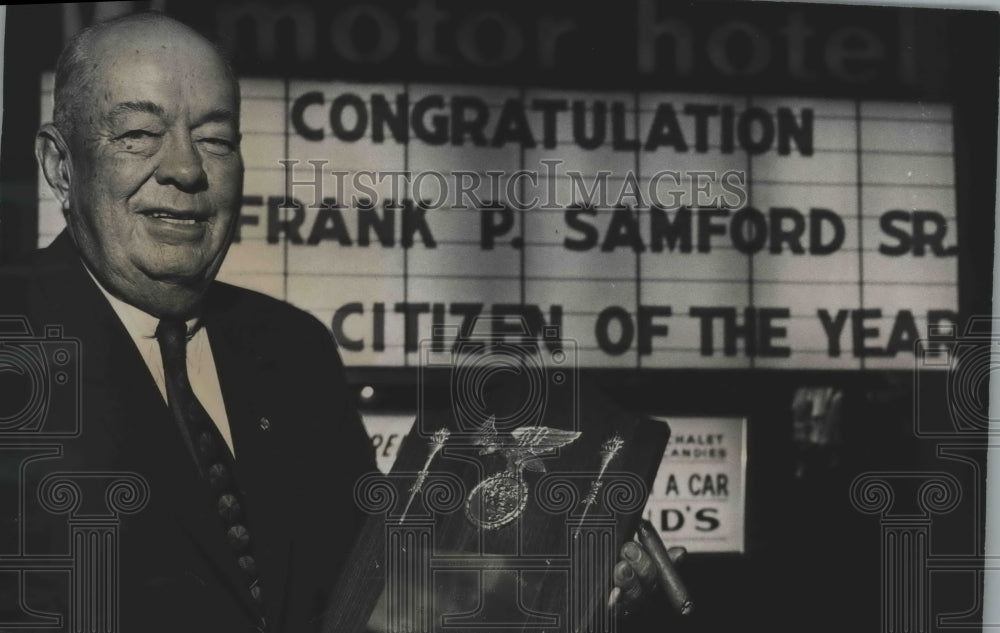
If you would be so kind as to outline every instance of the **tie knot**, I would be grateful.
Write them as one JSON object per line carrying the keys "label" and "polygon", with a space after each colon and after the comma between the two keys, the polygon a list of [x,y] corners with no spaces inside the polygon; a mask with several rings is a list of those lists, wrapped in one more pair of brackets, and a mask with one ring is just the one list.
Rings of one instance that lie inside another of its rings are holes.
{"label": "tie knot", "polygon": [[174,320],[161,320],[156,329],[155,335],[159,343],[162,350],[172,352],[172,354],[183,353],[186,344],[187,330],[185,322]]}

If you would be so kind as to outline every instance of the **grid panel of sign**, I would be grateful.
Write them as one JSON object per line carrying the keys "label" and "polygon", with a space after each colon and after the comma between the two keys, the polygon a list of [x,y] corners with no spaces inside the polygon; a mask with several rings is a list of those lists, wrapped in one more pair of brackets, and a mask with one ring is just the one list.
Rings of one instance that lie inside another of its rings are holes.
{"label": "grid panel of sign", "polygon": [[[934,325],[956,320],[958,283],[952,115],[948,105],[653,92],[596,92],[428,84],[250,79],[242,81],[245,188],[239,231],[220,278],[287,300],[311,312],[333,330],[348,366],[414,367],[419,361],[419,342],[445,331],[439,345],[451,347],[477,318],[489,316],[498,336],[540,338],[549,325],[576,344],[581,367],[708,368],[911,368],[915,343]],[[63,227],[60,209],[40,176],[39,241],[46,245]],[[51,110],[52,79],[48,75],[42,85],[43,120]]]}

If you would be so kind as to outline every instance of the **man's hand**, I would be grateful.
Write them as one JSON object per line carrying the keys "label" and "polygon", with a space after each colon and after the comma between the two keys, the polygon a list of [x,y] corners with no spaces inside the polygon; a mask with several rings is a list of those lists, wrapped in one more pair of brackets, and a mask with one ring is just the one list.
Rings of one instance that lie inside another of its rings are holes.
{"label": "man's hand", "polygon": [[655,531],[649,525],[641,525],[639,532],[639,542],[627,541],[620,550],[620,559],[613,569],[613,578],[614,588],[609,599],[609,607],[619,602],[626,610],[633,609],[649,599],[656,591],[663,591],[676,611],[685,615],[691,611],[692,603],[674,566],[680,563],[686,555],[686,550],[682,547],[665,548]]}

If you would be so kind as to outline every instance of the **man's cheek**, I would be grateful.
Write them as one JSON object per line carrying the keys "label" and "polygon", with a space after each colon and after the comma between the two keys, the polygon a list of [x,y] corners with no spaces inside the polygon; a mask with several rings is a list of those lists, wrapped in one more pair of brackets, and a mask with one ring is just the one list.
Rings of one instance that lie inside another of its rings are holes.
{"label": "man's cheek", "polygon": [[209,177],[215,176],[214,182],[221,188],[232,190],[241,188],[243,177],[243,165],[239,155],[230,155],[232,156],[218,158],[210,161],[206,161],[205,168],[208,173]]}
{"label": "man's cheek", "polygon": [[155,180],[157,162],[151,159],[134,156],[124,156],[118,155],[110,158],[100,170],[97,177],[111,197],[117,200],[125,200],[135,193],[147,182]]}
{"label": "man's cheek", "polygon": [[220,173],[213,178],[213,174],[209,174],[210,191],[217,210],[220,214],[228,213],[234,215],[238,210],[242,201],[243,186],[242,171],[233,172],[228,170]]}

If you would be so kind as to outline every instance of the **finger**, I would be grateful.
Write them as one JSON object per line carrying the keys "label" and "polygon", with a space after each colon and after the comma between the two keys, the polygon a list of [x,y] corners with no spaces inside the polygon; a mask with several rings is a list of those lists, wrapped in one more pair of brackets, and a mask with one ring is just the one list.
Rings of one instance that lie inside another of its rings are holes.
{"label": "finger", "polygon": [[610,610],[615,607],[621,593],[620,587],[614,586],[609,596],[607,607]]}
{"label": "finger", "polygon": [[639,544],[628,540],[622,547],[621,552],[621,557],[628,562],[635,572],[639,579],[640,584],[645,587],[651,587],[656,583],[658,570],[653,559],[647,551]]}
{"label": "finger", "polygon": [[667,551],[670,561],[675,564],[680,564],[686,559],[687,553],[686,548],[680,546],[670,547]]}
{"label": "finger", "polygon": [[637,574],[628,561],[622,560],[615,565],[613,572],[613,580],[616,587],[621,589],[620,595],[622,600],[626,602],[630,602],[638,598],[642,592],[642,587]]}

